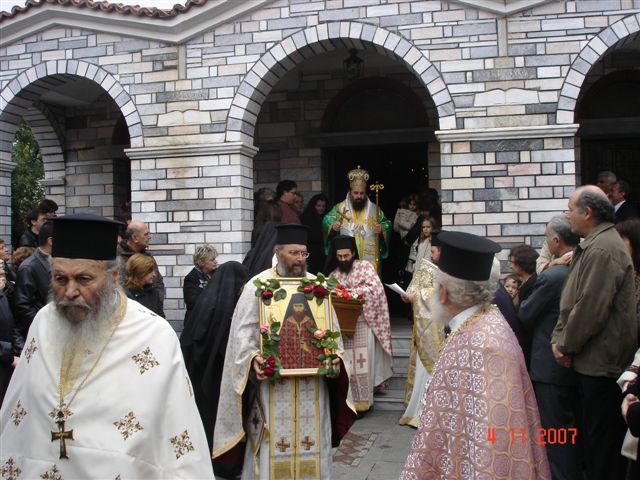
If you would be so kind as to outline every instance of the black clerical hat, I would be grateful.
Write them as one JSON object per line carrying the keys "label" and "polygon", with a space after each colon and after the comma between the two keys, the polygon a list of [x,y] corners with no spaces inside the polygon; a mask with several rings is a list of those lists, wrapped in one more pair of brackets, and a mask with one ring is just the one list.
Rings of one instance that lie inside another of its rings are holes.
{"label": "black clerical hat", "polygon": [[442,243],[440,260],[438,266],[444,272],[456,278],[465,280],[484,281],[489,279],[493,263],[494,255],[502,249],[497,243],[482,237],[463,232],[446,231],[439,234],[437,239]]}
{"label": "black clerical hat", "polygon": [[98,260],[112,260],[116,258],[118,229],[121,223],[98,215],[82,213],[62,216],[52,218],[53,224],[53,236],[52,257],[57,257]]}
{"label": "black clerical hat", "polygon": [[333,248],[335,253],[340,249],[349,249],[355,252],[355,258],[358,259],[359,255],[355,238],[351,236],[345,235],[339,235],[333,239]]}
{"label": "black clerical hat", "polygon": [[292,244],[307,245],[307,241],[309,228],[307,226],[299,224],[282,224],[276,226],[277,232],[277,237],[276,244],[281,245]]}

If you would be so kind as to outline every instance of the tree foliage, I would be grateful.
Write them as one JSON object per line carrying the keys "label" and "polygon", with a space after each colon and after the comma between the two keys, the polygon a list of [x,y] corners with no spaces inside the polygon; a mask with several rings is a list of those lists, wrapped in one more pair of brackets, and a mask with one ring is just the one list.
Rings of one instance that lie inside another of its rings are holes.
{"label": "tree foliage", "polygon": [[17,247],[19,238],[26,227],[26,217],[30,211],[36,208],[45,195],[43,182],[44,176],[44,169],[41,152],[32,130],[25,122],[21,122],[18,128],[11,155],[16,167],[12,173],[11,185],[12,189],[12,244]]}

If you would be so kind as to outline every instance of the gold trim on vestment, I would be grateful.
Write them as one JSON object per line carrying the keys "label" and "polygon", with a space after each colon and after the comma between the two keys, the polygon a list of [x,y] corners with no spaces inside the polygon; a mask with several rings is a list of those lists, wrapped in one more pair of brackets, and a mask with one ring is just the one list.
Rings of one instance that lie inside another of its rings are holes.
{"label": "gold trim on vestment", "polygon": [[[219,457],[230,450],[238,443],[244,439],[246,435],[243,426],[242,417],[239,423],[242,429],[226,444],[211,453],[213,459],[214,458]],[[258,356],[260,356],[260,352],[256,351],[251,357],[243,379],[241,384],[242,386],[241,390],[244,392],[252,367],[253,359]],[[236,395],[236,402],[239,407],[237,411],[241,412],[242,416],[242,393],[239,394],[234,388],[234,392]]]}

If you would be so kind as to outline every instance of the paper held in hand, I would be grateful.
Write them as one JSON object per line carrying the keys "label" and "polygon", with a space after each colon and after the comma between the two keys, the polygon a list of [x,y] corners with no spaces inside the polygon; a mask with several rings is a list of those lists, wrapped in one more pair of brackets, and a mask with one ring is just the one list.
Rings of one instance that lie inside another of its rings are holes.
{"label": "paper held in hand", "polygon": [[383,284],[391,290],[397,293],[402,296],[406,296],[406,291],[401,288],[397,283],[389,284],[385,284],[387,283]]}

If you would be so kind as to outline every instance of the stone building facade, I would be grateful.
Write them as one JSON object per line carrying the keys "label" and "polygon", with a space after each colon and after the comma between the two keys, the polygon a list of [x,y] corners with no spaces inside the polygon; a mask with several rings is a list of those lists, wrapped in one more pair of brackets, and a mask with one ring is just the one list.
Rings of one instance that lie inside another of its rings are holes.
{"label": "stone building facade", "polygon": [[[640,124],[633,94],[621,102],[616,93],[640,84],[640,3],[636,0],[520,0],[516,1],[376,0],[189,0],[185,7],[170,11],[65,0],[41,0],[3,14],[0,19],[0,225],[4,237],[10,232],[11,147],[17,126],[23,119],[34,129],[45,160],[47,196],[59,202],[62,212],[90,211],[116,217],[120,203],[130,198],[134,217],[150,224],[154,252],[168,287],[165,312],[179,330],[183,313],[181,280],[191,267],[191,255],[198,243],[214,243],[223,260],[240,259],[250,246],[254,190],[286,178],[295,178],[306,197],[321,191],[343,194],[334,174],[343,167],[347,148],[405,144],[422,146],[417,160],[429,185],[440,190],[445,228],[463,230],[490,237],[506,247],[519,243],[540,244],[547,219],[566,208],[567,198],[576,185],[594,181],[592,171],[617,168],[631,176],[639,157]],[[350,78],[343,63],[353,48],[364,64],[357,78]],[[402,158],[395,159],[396,174],[402,171]]]}

